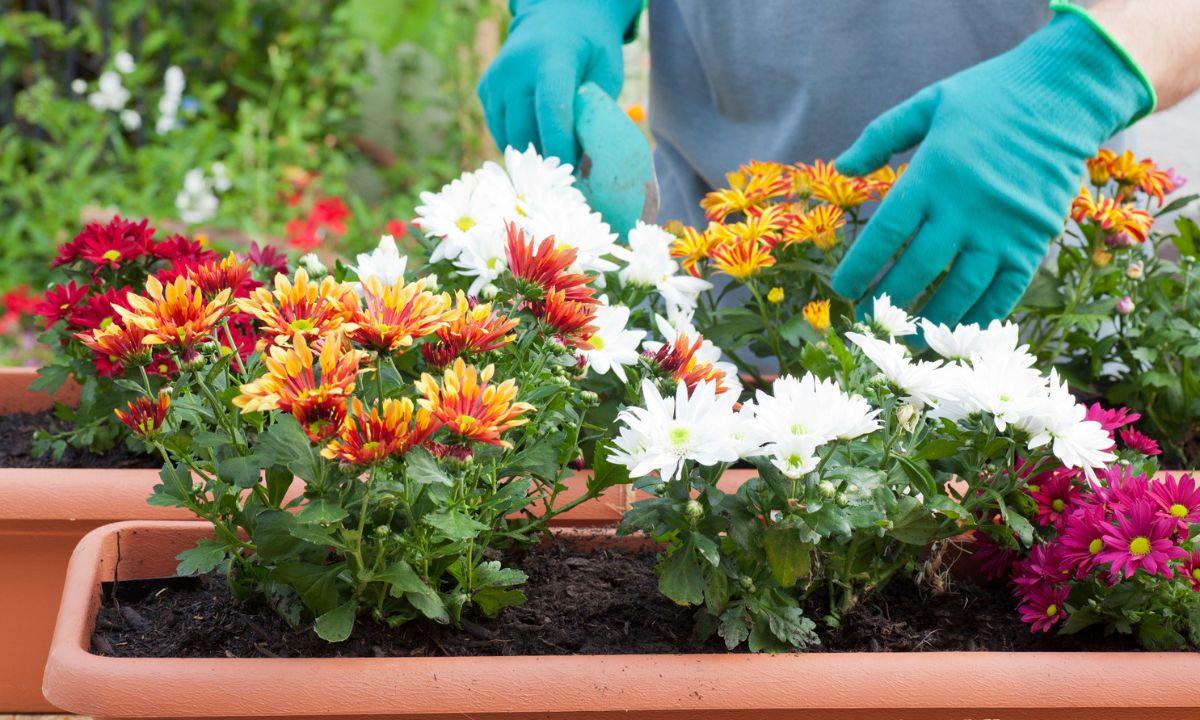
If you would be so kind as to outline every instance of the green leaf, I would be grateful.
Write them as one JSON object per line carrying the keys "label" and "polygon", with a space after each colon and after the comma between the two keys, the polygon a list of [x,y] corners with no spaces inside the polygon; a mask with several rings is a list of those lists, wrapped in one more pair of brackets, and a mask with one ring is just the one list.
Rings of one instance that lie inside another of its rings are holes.
{"label": "green leaf", "polygon": [[1179,218],[1175,221],[1178,234],[1171,237],[1171,242],[1179,251],[1182,256],[1197,257],[1197,241],[1200,241],[1200,227],[1195,222],[1188,218]]}
{"label": "green leaf", "polygon": [[295,516],[285,511],[272,509],[259,513],[252,535],[258,557],[266,561],[281,559],[295,554],[301,550],[301,541],[291,533],[297,522]]}
{"label": "green leaf", "polygon": [[727,649],[734,650],[743,642],[747,640],[750,634],[750,621],[744,608],[735,606],[721,614],[718,634],[724,639]]}
{"label": "green leaf", "polygon": [[1004,520],[1010,529],[1017,533],[1022,544],[1028,547],[1032,544],[1034,532],[1034,529],[1030,521],[1018,512],[1011,511],[1006,513]]}
{"label": "green leaf", "polygon": [[596,442],[593,450],[592,473],[587,482],[587,488],[589,492],[598,493],[609,487],[627,484],[631,481],[627,467],[608,461],[612,450],[606,443]]}
{"label": "green leaf", "polygon": [[890,518],[893,524],[892,529],[888,531],[889,535],[902,542],[910,544],[923,545],[933,539],[933,535],[937,527],[937,521],[932,514],[916,498],[909,496],[901,496],[897,502],[897,512]]}
{"label": "green leaf", "polygon": [[1176,198],[1154,214],[1156,218],[1183,208],[1200,198],[1200,194],[1194,194]]}
{"label": "green leaf", "polygon": [[799,579],[808,576],[811,571],[812,559],[812,546],[802,541],[796,528],[773,526],[766,529],[761,537],[770,570],[777,583],[782,587],[787,588],[794,586]]}
{"label": "green leaf", "polygon": [[932,497],[938,494],[938,488],[931,474],[927,468],[902,455],[892,455],[905,473],[913,487],[925,497]]}
{"label": "green leaf", "polygon": [[248,456],[232,456],[218,461],[216,467],[217,474],[220,479],[243,489],[252,487],[260,481],[262,469],[255,455]]}
{"label": "green leaf", "polygon": [[276,412],[273,422],[267,430],[259,436],[256,445],[256,453],[264,466],[285,466],[296,476],[309,483],[316,483],[320,459],[298,421],[290,415]]}
{"label": "green leaf", "polygon": [[221,565],[226,559],[226,550],[225,546],[213,540],[205,538],[198,541],[196,547],[181,552],[175,558],[180,561],[176,571],[179,576],[202,575],[211,572]]}
{"label": "green leaf", "polygon": [[323,525],[336,523],[349,516],[348,511],[336,502],[320,498],[311,501],[304,506],[297,515],[297,520],[306,523],[314,523]]}
{"label": "green leaf", "polygon": [[404,597],[427,618],[436,622],[444,624],[449,622],[449,614],[444,602],[435,590],[427,587],[421,592],[411,592],[405,593]]}
{"label": "green leaf", "polygon": [[801,352],[800,361],[802,367],[822,379],[827,379],[833,376],[838,369],[827,353],[816,344],[806,344]]}
{"label": "green leaf", "polygon": [[525,594],[520,590],[493,587],[482,589],[474,594],[473,600],[487,617],[495,617],[503,608],[523,604],[526,600]]}
{"label": "green leaf", "polygon": [[514,455],[506,466],[498,472],[498,477],[531,476],[550,481],[556,480],[558,476],[560,451],[567,438],[561,432],[540,439],[534,444],[524,448]]}
{"label": "green leaf", "polygon": [[44,392],[51,394],[57,391],[70,378],[70,370],[66,366],[54,364],[48,364],[40,367],[37,372],[38,377],[29,385],[29,389],[36,392]]}
{"label": "green leaf", "polygon": [[704,585],[703,574],[692,545],[688,543],[680,547],[666,559],[659,584],[660,589],[663,594],[678,604],[685,605],[697,605],[703,602],[703,591]]}
{"label": "green leaf", "polygon": [[436,459],[424,448],[418,447],[412,449],[405,457],[405,467],[409,478],[423,485],[436,484],[447,486],[453,486],[453,480],[442,471]]}
{"label": "green leaf", "polygon": [[1169,626],[1158,616],[1151,614],[1145,614],[1138,625],[1137,632],[1139,643],[1151,651],[1170,651],[1183,649],[1186,644],[1184,637],[1175,629]]}
{"label": "green leaf", "polygon": [[428,586],[417,574],[406,561],[397,561],[385,570],[376,573],[372,576],[374,580],[384,582],[390,586],[389,593],[394,597],[399,597],[408,592],[423,592],[429,590]]}
{"label": "green leaf", "polygon": [[496,587],[506,587],[524,583],[527,579],[527,575],[523,571],[513,568],[504,568],[499,561],[492,560],[481,563],[475,567],[472,575],[473,587],[477,588]]}
{"label": "green leaf", "polygon": [[344,564],[322,565],[303,562],[293,559],[280,562],[270,571],[269,576],[273,581],[289,586],[295,590],[305,605],[315,614],[322,614],[335,608],[341,601],[337,577],[344,568]]}
{"label": "green leaf", "polygon": [[184,463],[180,463],[176,466],[165,464],[158,475],[163,482],[153,487],[153,493],[148,499],[148,503],[155,506],[174,507],[186,507],[192,496],[194,489],[190,472]]}
{"label": "green leaf", "polygon": [[329,642],[342,642],[349,637],[353,629],[357,607],[355,599],[342,604],[318,617],[315,622],[314,629],[318,636]]}
{"label": "green leaf", "polygon": [[488,529],[488,526],[457,510],[451,510],[443,513],[427,515],[423,518],[427,524],[439,531],[438,536],[451,540],[468,540],[474,538],[481,532]]}

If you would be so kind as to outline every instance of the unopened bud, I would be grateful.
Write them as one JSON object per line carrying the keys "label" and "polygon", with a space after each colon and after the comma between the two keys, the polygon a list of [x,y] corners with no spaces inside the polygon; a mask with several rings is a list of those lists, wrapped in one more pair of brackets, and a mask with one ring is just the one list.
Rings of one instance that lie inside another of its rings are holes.
{"label": "unopened bud", "polygon": [[1101,247],[1097,247],[1091,257],[1092,263],[1098,267],[1106,267],[1112,260],[1113,254]]}
{"label": "unopened bud", "polygon": [[849,505],[850,501],[848,496],[844,493],[838,493],[835,499],[836,504],[841,507],[845,507]]}
{"label": "unopened bud", "polygon": [[302,256],[299,260],[300,265],[305,269],[310,279],[314,279],[322,277],[328,273],[328,269],[315,253],[310,252]]}
{"label": "unopened bud", "polygon": [[1141,260],[1130,263],[1126,270],[1126,275],[1129,279],[1138,280],[1142,278],[1144,273],[1144,264]]}
{"label": "unopened bud", "polygon": [[748,575],[744,575],[739,578],[739,583],[742,588],[748,592],[753,592],[755,588],[755,585],[752,579]]}
{"label": "unopened bud", "polygon": [[688,518],[692,520],[697,520],[703,517],[704,513],[704,509],[702,505],[699,501],[692,499],[687,502],[684,507],[683,514]]}
{"label": "unopened bud", "polygon": [[901,428],[907,432],[911,433],[915,428],[917,419],[919,415],[919,408],[915,405],[911,403],[905,403],[896,408],[895,414],[898,423]]}
{"label": "unopened bud", "polygon": [[836,493],[836,487],[831,481],[821,481],[817,486],[818,491],[824,498],[832,498]]}
{"label": "unopened bud", "polygon": [[580,393],[581,401],[588,404],[596,404],[599,400],[598,394],[590,390],[585,390]]}
{"label": "unopened bud", "polygon": [[1136,307],[1135,303],[1130,296],[1126,295],[1117,302],[1116,307],[1116,312],[1122,315],[1128,315],[1132,313]]}
{"label": "unopened bud", "polygon": [[499,292],[499,287],[492,283],[488,283],[481,289],[480,294],[485,300],[493,300]]}

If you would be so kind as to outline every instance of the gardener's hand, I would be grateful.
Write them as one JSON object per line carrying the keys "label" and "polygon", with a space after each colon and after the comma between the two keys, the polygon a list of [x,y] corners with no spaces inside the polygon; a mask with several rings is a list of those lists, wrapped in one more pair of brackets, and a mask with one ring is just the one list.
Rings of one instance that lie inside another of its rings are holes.
{"label": "gardener's hand", "polygon": [[899,307],[913,303],[943,272],[949,270],[920,313],[936,323],[984,322],[1007,315],[1026,289],[1051,239],[1061,232],[1066,211],[1085,174],[1085,163],[1111,135],[1154,107],[1154,93],[1135,65],[1080,15],[1066,10],[1015,49],[928,87],[870,123],[856,142],[834,162],[840,172],[862,175],[886,163],[892,155],[921,143],[905,173],[895,184],[833,276],[833,288],[848,299],[861,299],[883,266],[899,252],[892,266],[873,288],[872,295],[887,293]]}
{"label": "gardener's hand", "polygon": [[619,94],[623,80],[622,44],[624,35],[641,8],[641,0],[511,0],[513,19],[505,45],[479,82],[478,91],[490,131],[501,149],[509,145],[523,150],[532,142],[542,154],[560,158],[565,163],[576,164],[577,148],[574,133],[573,103],[576,90],[586,81],[594,82],[614,98]]}

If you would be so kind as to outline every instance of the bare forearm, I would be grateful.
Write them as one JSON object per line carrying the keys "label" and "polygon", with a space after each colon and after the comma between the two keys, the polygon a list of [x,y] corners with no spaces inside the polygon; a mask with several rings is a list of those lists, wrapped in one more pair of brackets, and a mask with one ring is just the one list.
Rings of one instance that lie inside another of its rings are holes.
{"label": "bare forearm", "polygon": [[1158,110],[1170,107],[1200,88],[1200,0],[1103,0],[1090,7],[1090,13],[1129,54],[1144,72],[1158,95]]}

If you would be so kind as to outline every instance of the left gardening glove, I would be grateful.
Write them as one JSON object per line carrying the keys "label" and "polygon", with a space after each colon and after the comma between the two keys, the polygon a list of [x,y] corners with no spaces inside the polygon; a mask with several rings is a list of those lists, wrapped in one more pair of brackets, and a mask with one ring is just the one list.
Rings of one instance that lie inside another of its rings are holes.
{"label": "left gardening glove", "polygon": [[949,271],[920,313],[937,324],[982,323],[1008,315],[1025,291],[1052,238],[1061,233],[1063,219],[1085,173],[1085,163],[1111,135],[1154,109],[1155,91],[1126,53],[1080,8],[1052,2],[1058,13],[1048,25],[1012,50],[930,86],[873,121],[850,148],[834,161],[838,171],[861,176],[885,164],[892,155],[920,144],[903,176],[898,180],[832,276],[833,290],[854,301],[863,297],[883,266],[900,250],[893,265],[871,291],[874,296],[887,292],[898,307],[912,304],[944,271]]}

